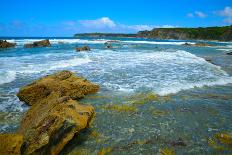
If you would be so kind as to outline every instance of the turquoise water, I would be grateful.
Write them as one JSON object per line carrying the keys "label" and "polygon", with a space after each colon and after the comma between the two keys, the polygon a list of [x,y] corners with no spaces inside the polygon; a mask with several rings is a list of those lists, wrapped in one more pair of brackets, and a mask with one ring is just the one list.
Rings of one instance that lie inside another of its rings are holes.
{"label": "turquoise water", "polygon": [[[226,55],[227,52],[232,51],[232,43],[228,43],[210,42],[216,46],[210,47],[191,47],[181,45],[187,42],[194,44],[194,41],[157,40],[143,39],[119,39],[120,42],[112,43],[114,49],[107,49],[104,44],[108,40],[119,40],[114,38],[102,39],[83,38],[79,39],[71,38],[49,38],[53,47],[26,49],[23,48],[23,44],[39,40],[41,38],[9,38],[8,41],[17,42],[17,47],[5,50],[0,50],[0,133],[16,132],[23,114],[28,108],[25,104],[21,103],[16,96],[19,88],[42,76],[53,73],[59,70],[70,70],[100,85],[101,89],[99,93],[87,97],[79,102],[87,104],[91,104],[95,107],[97,114],[93,124],[87,132],[81,136],[82,142],[79,142],[80,137],[76,137],[63,151],[61,154],[73,154],[77,153],[86,154],[96,154],[104,148],[112,148],[112,154],[155,154],[161,152],[167,148],[174,151],[177,154],[205,154],[232,153],[230,147],[226,146],[221,151],[209,144],[209,140],[217,133],[232,133],[232,56]],[[89,52],[75,52],[75,47],[88,44],[92,50]],[[206,61],[205,59],[211,59],[212,63]],[[121,109],[123,106],[127,111]]]}

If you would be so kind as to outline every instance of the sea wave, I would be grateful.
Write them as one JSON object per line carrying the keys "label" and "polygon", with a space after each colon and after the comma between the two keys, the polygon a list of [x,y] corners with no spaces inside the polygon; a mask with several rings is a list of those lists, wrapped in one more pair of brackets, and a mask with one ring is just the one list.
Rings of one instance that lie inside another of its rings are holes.
{"label": "sea wave", "polygon": [[[89,39],[50,39],[48,40],[52,43],[50,44],[57,44],[61,43],[66,44],[76,44],[74,43],[83,44],[103,44],[111,40],[105,39],[94,39],[96,40],[91,39],[87,40]],[[126,41],[118,41],[122,43],[137,44],[146,44],[163,45],[182,45],[186,43],[192,44],[196,44],[192,42],[187,42],[179,41],[181,42],[173,41],[141,41],[130,40]],[[27,43],[34,43],[32,42],[43,40],[41,39],[10,39],[6,41],[13,42],[17,43],[17,45],[23,45]]]}
{"label": "sea wave", "polygon": [[196,43],[188,42],[181,42],[167,41],[121,41],[125,43],[140,44],[148,44],[163,45],[182,45],[186,43],[190,44],[194,44]]}
{"label": "sea wave", "polygon": [[9,83],[15,80],[16,78],[16,72],[14,71],[0,71],[0,85],[7,83]]}
{"label": "sea wave", "polygon": [[[143,91],[144,89],[152,91],[160,95],[166,95],[189,89],[196,87],[210,86],[219,85],[224,85],[232,83],[232,78],[219,66],[209,63],[202,58],[183,50],[176,50],[178,51],[154,52],[136,52],[110,53],[108,50],[107,53],[101,52],[99,57],[104,64],[104,71],[102,68],[102,73],[107,80],[102,81],[102,85],[108,89],[113,91],[132,92]],[[106,57],[101,57],[101,54]],[[98,69],[100,70],[100,65]]]}

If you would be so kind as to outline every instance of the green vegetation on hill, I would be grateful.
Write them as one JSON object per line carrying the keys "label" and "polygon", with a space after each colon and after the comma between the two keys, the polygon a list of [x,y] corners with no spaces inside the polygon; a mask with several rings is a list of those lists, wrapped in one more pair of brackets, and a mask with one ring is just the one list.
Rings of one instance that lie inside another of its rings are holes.
{"label": "green vegetation on hill", "polygon": [[232,24],[231,26],[217,27],[211,27],[201,28],[203,27],[195,28],[157,28],[150,31],[142,31],[138,32],[137,37],[153,38],[160,39],[194,39],[211,40],[230,41],[232,40]]}
{"label": "green vegetation on hill", "polygon": [[85,33],[75,34],[74,37],[123,37],[134,37],[145,38],[164,39],[172,39],[191,40],[211,40],[228,41],[232,41],[232,24],[231,26],[217,27],[208,27],[202,28],[204,27],[194,28],[156,28],[150,31],[141,31],[136,34],[132,34],[114,33]]}
{"label": "green vegetation on hill", "polygon": [[138,35],[136,34],[130,34],[116,33],[82,33],[78,34],[75,34],[74,37],[135,37]]}

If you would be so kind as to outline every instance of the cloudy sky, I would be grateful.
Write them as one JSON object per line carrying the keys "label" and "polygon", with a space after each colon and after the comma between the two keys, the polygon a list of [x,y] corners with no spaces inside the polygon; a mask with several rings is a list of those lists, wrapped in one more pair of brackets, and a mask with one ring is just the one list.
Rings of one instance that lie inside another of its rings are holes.
{"label": "cloudy sky", "polygon": [[106,32],[135,33],[141,30],[149,30],[160,27],[195,27],[218,26],[232,25],[232,0],[116,0],[112,1],[106,0],[39,0],[6,0],[1,2],[0,17],[0,36],[72,36],[76,33],[93,32]]}

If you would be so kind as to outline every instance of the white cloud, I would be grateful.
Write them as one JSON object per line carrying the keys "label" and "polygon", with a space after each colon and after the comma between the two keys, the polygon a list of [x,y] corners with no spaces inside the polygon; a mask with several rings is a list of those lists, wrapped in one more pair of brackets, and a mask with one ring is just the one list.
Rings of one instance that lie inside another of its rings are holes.
{"label": "white cloud", "polygon": [[187,17],[194,18],[192,17],[206,18],[207,16],[208,15],[200,11],[196,11],[193,13],[189,13],[188,12]]}
{"label": "white cloud", "polygon": [[187,16],[191,18],[195,16],[194,15],[193,13],[188,13]]}
{"label": "white cloud", "polygon": [[194,11],[195,15],[199,17],[200,18],[204,18],[208,16],[204,13],[199,11],[195,11],[195,13]]}
{"label": "white cloud", "polygon": [[228,23],[232,23],[232,7],[228,7],[228,6],[224,8],[224,10],[219,11],[215,12],[220,16],[221,16],[225,17],[224,21]]}
{"label": "white cloud", "polygon": [[109,18],[107,17],[103,17],[95,20],[80,20],[79,22],[82,26],[86,27],[90,27],[91,29],[91,27],[96,28],[113,28],[117,25]]}

